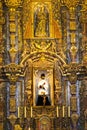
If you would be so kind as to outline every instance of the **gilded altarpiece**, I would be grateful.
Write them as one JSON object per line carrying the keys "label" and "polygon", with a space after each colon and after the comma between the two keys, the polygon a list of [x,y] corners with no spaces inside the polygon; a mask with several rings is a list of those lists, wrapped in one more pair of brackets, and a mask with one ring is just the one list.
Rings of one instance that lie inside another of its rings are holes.
{"label": "gilded altarpiece", "polygon": [[[82,18],[83,14],[81,9],[86,10],[87,2],[82,2],[79,0],[74,0],[71,2],[68,0],[57,0],[53,1],[49,0],[5,0],[0,2],[0,14],[1,18],[0,25],[0,45],[1,43],[0,54],[0,89],[1,94],[0,97],[0,108],[1,106],[0,115],[0,130],[63,130],[86,130],[87,124],[87,106],[86,102],[87,96],[86,82],[87,76],[87,72],[86,61],[87,57],[86,50],[87,52],[86,42],[87,44],[86,35],[86,30],[87,23],[85,23],[87,20]],[[45,77],[45,84],[38,85],[42,77]],[[37,101],[39,100],[39,96],[42,100],[42,104],[37,106]],[[83,19],[83,33],[81,32],[80,23]],[[44,86],[46,83],[49,86],[46,92]],[[42,94],[39,94],[39,86],[43,90]],[[3,11],[4,12],[5,20],[2,16]],[[46,99],[49,102],[46,106]],[[83,39],[81,39],[81,35],[83,35]],[[85,58],[81,56],[82,53]],[[1,93],[3,89],[5,92]],[[81,125],[82,122],[85,125]],[[5,23],[4,28],[2,27]],[[4,82],[6,84],[1,84]],[[5,122],[3,126],[4,120]],[[85,44],[82,46],[80,45]]]}

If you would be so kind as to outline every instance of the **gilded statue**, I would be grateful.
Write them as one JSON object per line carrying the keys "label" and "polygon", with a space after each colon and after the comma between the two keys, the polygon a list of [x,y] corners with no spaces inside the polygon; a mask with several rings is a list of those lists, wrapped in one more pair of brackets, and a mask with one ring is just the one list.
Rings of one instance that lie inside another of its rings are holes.
{"label": "gilded statue", "polygon": [[45,7],[44,6],[40,6],[38,10],[37,8],[37,10],[34,17],[34,20],[35,24],[34,22],[35,26],[34,31],[36,37],[44,37],[48,36],[48,13]]}

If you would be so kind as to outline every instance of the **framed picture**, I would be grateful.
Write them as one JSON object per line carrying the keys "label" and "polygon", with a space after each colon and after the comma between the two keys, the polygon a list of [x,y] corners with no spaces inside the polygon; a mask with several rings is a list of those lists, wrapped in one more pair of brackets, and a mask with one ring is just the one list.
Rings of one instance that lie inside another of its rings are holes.
{"label": "framed picture", "polygon": [[[53,75],[53,70],[52,68],[40,69],[41,68],[37,69],[39,68],[34,68],[33,71],[33,105],[35,106],[39,105],[37,106],[41,105],[39,106],[46,105],[54,105],[54,97],[53,99],[54,95],[54,90]],[[41,97],[40,99],[39,101],[39,97]]]}

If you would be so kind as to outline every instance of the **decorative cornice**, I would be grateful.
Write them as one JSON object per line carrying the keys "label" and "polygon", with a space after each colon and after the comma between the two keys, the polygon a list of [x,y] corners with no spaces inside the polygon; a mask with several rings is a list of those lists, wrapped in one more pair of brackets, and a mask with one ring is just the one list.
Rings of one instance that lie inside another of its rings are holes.
{"label": "decorative cornice", "polygon": [[87,67],[83,64],[73,63],[72,63],[65,65],[63,68],[63,73],[67,76],[68,76],[72,74],[76,74],[78,76],[83,75],[83,76],[87,75]]}

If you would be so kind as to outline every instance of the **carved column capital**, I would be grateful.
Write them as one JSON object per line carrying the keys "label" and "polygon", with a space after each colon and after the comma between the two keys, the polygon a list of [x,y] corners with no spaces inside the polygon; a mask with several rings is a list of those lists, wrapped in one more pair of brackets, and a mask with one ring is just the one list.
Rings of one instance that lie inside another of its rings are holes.
{"label": "carved column capital", "polygon": [[78,5],[79,1],[80,0],[72,0],[72,2],[69,0],[63,0],[65,5],[69,8],[74,7],[76,7]]}
{"label": "carved column capital", "polygon": [[23,68],[21,66],[14,63],[10,63],[12,64],[9,64],[3,67],[3,71],[5,75],[6,75],[10,82],[12,84],[16,83],[19,77],[22,73],[23,72]]}

